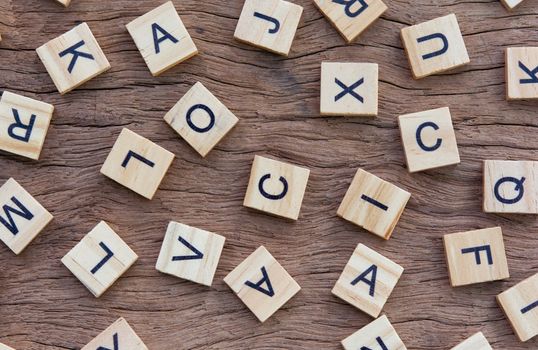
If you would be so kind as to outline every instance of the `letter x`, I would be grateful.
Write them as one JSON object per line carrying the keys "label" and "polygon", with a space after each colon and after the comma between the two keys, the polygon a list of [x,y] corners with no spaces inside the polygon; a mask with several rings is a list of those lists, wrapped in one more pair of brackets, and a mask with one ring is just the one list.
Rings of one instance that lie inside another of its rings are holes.
{"label": "letter x", "polygon": [[342,88],[343,91],[339,93],[339,94],[335,96],[335,102],[342,98],[343,97],[348,94],[352,95],[354,97],[362,103],[364,102],[364,101],[363,97],[356,93],[354,90],[358,87],[363,84],[364,80],[364,78],[362,78],[354,83],[352,85],[348,86],[343,83],[337,78],[335,78],[335,83]]}

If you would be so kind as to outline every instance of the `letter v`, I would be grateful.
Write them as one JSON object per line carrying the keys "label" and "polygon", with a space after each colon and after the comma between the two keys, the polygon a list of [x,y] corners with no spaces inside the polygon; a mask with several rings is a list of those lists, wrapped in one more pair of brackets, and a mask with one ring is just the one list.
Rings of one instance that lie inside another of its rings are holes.
{"label": "letter v", "polygon": [[[261,270],[263,277],[261,280],[256,283],[251,282],[246,280],[245,285],[246,285],[270,297],[273,297],[275,293],[274,292],[272,285],[266,270],[265,267],[261,267]],[[265,283],[267,287],[267,289],[262,287],[261,286]]]}
{"label": "letter v", "polygon": [[181,243],[191,250],[191,251],[195,254],[191,255],[173,256],[172,261],[193,260],[202,259],[204,255],[203,254],[202,252],[201,252],[188,242],[180,236],[179,235],[178,239],[180,243]]}

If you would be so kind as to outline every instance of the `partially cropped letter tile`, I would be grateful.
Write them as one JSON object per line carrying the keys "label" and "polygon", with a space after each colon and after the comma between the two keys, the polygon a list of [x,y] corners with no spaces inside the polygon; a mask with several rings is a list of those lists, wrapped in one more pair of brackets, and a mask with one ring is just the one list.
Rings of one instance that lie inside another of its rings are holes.
{"label": "partially cropped letter tile", "polygon": [[252,167],[248,186],[243,205],[247,207],[263,211],[278,216],[294,220],[298,219],[299,214],[307,183],[310,171],[308,169],[259,156],[255,156]]}
{"label": "partially cropped letter tile", "polygon": [[380,313],[402,274],[404,270],[401,266],[380,254],[360,243],[356,248],[340,277],[333,288],[332,293],[338,297],[373,317],[377,317]]}
{"label": "partially cropped letter tile", "polygon": [[165,121],[184,139],[204,158],[226,135],[238,122],[238,118],[222,103],[201,83],[197,82],[176,104],[164,117]]}
{"label": "partially cropped letter tile", "polygon": [[486,160],[484,163],[483,186],[483,211],[491,213],[507,213],[530,214],[538,214],[538,162],[532,161],[512,161]]}
{"label": "partially cropped letter tile", "polygon": [[508,10],[512,10],[524,1],[522,0],[501,0],[501,1]]}
{"label": "partially cropped letter tile", "polygon": [[224,282],[229,286],[262,323],[279,309],[301,289],[300,287],[288,273],[265,248],[261,246],[241,263],[231,272],[224,278]]}
{"label": "partially cropped letter tile", "polygon": [[89,343],[80,350],[149,350],[124,318],[120,318]]}
{"label": "partially cropped letter tile", "polygon": [[131,267],[138,258],[137,254],[119,237],[106,222],[102,221],[96,226],[74,247],[62,258],[62,262],[89,290],[95,297],[99,297],[125,272]]}
{"label": "partially cropped letter tile", "polygon": [[506,49],[506,74],[507,96],[508,100],[538,99],[538,47],[514,47]]}
{"label": "partially cropped letter tile", "polygon": [[49,126],[54,108],[51,104],[46,103],[6,91],[4,91],[0,100],[0,149],[15,154],[36,160],[39,158]]}
{"label": "partially cropped letter tile", "polygon": [[359,168],[337,212],[337,215],[363,228],[372,233],[385,239],[389,239],[411,195],[406,191]]}
{"label": "partially cropped letter tile", "polygon": [[532,276],[521,282],[497,296],[497,300],[510,322],[519,339],[523,342],[525,342],[538,335],[538,272]]}
{"label": "partially cropped letter tile", "polygon": [[157,76],[166,70],[191,57],[198,53],[197,49],[175,8],[173,2],[169,1],[127,24],[126,27],[145,61],[153,76]]}
{"label": "partially cropped letter tile", "polygon": [[16,350],[8,346],[1,343],[0,344],[0,350]]}
{"label": "partially cropped letter tile", "polygon": [[472,336],[451,349],[452,350],[493,350],[489,343],[481,331]]}
{"label": "partially cropped letter tile", "polygon": [[402,142],[404,149],[409,172],[416,172],[460,163],[459,152],[453,127],[451,115],[448,107],[445,107],[426,111],[403,115],[398,118]]}
{"label": "partially cropped letter tile", "polygon": [[359,330],[342,341],[342,344],[345,350],[367,350],[372,349],[405,350],[407,349],[398,335],[396,331],[389,321],[387,317],[383,315]]}
{"label": "partially cropped letter tile", "polygon": [[101,169],[101,173],[122,185],[147,198],[152,199],[174,158],[174,154],[145,138],[133,132],[128,129],[124,128],[115,143],[111,151]]}
{"label": "partially cropped letter tile", "polygon": [[211,286],[215,272],[217,268],[221,254],[226,238],[220,235],[176,222],[170,222],[161,249],[156,266],[158,271],[208,286]]}
{"label": "partially cropped letter tile", "polygon": [[21,253],[26,247],[44,228],[52,220],[53,216],[39,203],[20,185],[12,178],[9,178],[0,188],[0,239],[16,254]]}
{"label": "partially cropped letter tile", "polygon": [[444,235],[444,244],[449,273],[451,284],[453,287],[485,282],[500,280],[509,278],[509,273],[501,227],[490,228]]}
{"label": "partially cropped letter tile", "polygon": [[82,23],[61,36],[50,41],[35,50],[36,51],[60,93],[64,94],[74,89],[87,81],[108,70],[110,65],[87,24]]}
{"label": "partially cropped letter tile", "polygon": [[430,75],[446,71],[469,63],[470,61],[457,19],[454,13],[446,16],[434,19],[427,22],[404,28],[401,31],[402,40],[410,63],[413,75],[417,79],[422,78]]}
{"label": "partially cropped letter tile", "polygon": [[287,56],[290,50],[303,11],[302,7],[293,3],[282,0],[246,0],[243,8],[233,37],[238,40],[267,50],[282,55]]}

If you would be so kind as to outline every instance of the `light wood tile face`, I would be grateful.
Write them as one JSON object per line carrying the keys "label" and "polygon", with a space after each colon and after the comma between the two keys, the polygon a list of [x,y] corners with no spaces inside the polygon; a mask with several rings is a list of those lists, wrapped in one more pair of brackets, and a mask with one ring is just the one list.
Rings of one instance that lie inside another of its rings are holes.
{"label": "light wood tile face", "polygon": [[241,263],[224,278],[224,282],[229,286],[262,323],[279,309],[298,292],[302,289],[287,272],[265,248],[261,246]]}
{"label": "light wood tile face", "polygon": [[512,100],[538,99],[538,47],[515,47],[506,49],[506,61],[505,65],[506,73],[507,99]]}
{"label": "light wood tile face", "polygon": [[484,160],[483,196],[483,208],[484,212],[497,213],[538,214],[538,162],[530,161],[512,161]]}
{"label": "light wood tile face", "polygon": [[0,350],[16,350],[8,346],[1,343],[0,344]]}
{"label": "light wood tile face", "polygon": [[147,198],[152,199],[174,158],[174,154],[145,138],[125,128],[124,128],[119,136],[101,169],[101,173],[122,185]]}
{"label": "light wood tile face", "polygon": [[55,0],[66,7],[69,6],[69,5],[71,1],[72,0]]}
{"label": "light wood tile face", "polygon": [[173,2],[169,1],[160,6],[130,22],[126,26],[137,47],[145,61],[152,74],[156,76],[168,69],[196,55],[198,51],[193,41],[178,14],[174,6]]}
{"label": "light wood tile face", "polygon": [[158,271],[208,286],[211,286],[218,264],[225,241],[225,237],[219,235],[214,233],[175,222],[170,222],[164,239],[156,266]]}
{"label": "light wood tile face", "polygon": [[302,7],[293,3],[281,0],[246,0],[243,8],[233,37],[238,40],[267,50],[284,56],[288,56],[303,11]]}
{"label": "light wood tile face", "polygon": [[387,6],[380,0],[360,0],[344,1],[322,0],[314,0],[315,4],[344,38],[349,43],[354,40],[371,25],[387,10]]}
{"label": "light wood tile face", "polygon": [[389,239],[411,195],[407,192],[390,183],[387,182],[359,168],[337,212],[337,215],[363,228],[372,233],[385,239]]}
{"label": "light wood tile face", "polygon": [[106,222],[102,221],[96,226],[74,247],[62,258],[62,262],[88,289],[95,297],[99,297],[125,272],[130,268],[138,258],[137,254],[114,232]]}
{"label": "light wood tile face", "polygon": [[332,293],[340,298],[373,317],[377,317],[380,313],[402,274],[404,269],[399,265],[362,244],[359,244],[356,248],[340,277],[333,288]]}
{"label": "light wood tile face", "polygon": [[127,322],[124,318],[120,318],[80,350],[123,350],[123,349],[130,350],[149,350],[146,346]]}
{"label": "light wood tile face", "polygon": [[12,178],[9,178],[0,188],[0,239],[16,254],[21,253],[27,246],[45,227],[54,217],[20,185]]}
{"label": "light wood tile face", "polygon": [[446,71],[469,63],[470,61],[462,35],[455,15],[452,14],[426,22],[401,29],[401,34],[414,77],[418,79],[434,74]]}
{"label": "light wood tile face", "polygon": [[489,343],[481,331],[472,336],[456,346],[450,350],[493,350]]}
{"label": "light wood tile face", "polygon": [[376,116],[378,113],[378,65],[374,63],[357,63],[323,62],[321,66],[321,84],[320,111],[321,115],[336,116]]}
{"label": "light wood tile face", "polygon": [[386,316],[383,315],[359,330],[342,341],[342,344],[345,350],[353,350],[378,349],[401,350],[405,350],[407,349]]}
{"label": "light wood tile face", "polygon": [[204,158],[226,135],[238,122],[238,118],[223,104],[201,83],[197,82],[176,104],[165,116],[164,120]]}
{"label": "light wood tile face", "polygon": [[538,272],[532,276],[505,291],[497,296],[497,301],[505,313],[519,339],[523,342],[527,341],[538,335]]}
{"label": "light wood tile face", "polygon": [[47,70],[58,90],[62,94],[69,92],[87,81],[108,70],[110,65],[87,24],[82,23],[71,30],[36,49],[38,55]]}
{"label": "light wood tile face", "polygon": [[485,282],[500,280],[509,278],[509,273],[501,227],[490,228],[465,232],[450,234],[444,236],[444,241],[445,251],[451,284],[453,287]]}
{"label": "light wood tile face", "polygon": [[450,112],[448,107],[435,109],[416,113],[403,115],[398,118],[402,141],[406,157],[408,170],[411,172],[416,172],[460,163],[460,159],[451,117]]}
{"label": "light wood tile face", "polygon": [[517,6],[523,2],[523,0],[501,0],[501,1],[505,6],[508,10],[512,10]]}
{"label": "light wood tile face", "polygon": [[54,107],[49,104],[6,91],[4,91],[0,100],[0,149],[15,154],[36,160],[39,158],[53,113]]}
{"label": "light wood tile face", "polygon": [[308,169],[259,156],[255,156],[252,167],[248,186],[243,205],[247,207],[263,211],[278,216],[294,220],[298,218],[310,171]]}

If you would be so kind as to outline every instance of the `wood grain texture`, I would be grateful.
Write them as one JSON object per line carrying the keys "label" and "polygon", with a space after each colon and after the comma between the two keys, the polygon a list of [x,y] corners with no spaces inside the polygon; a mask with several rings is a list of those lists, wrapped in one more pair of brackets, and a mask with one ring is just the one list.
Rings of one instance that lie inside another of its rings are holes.
{"label": "wood grain texture", "polygon": [[[340,341],[370,322],[370,317],[331,295],[331,290],[358,242],[400,263],[406,269],[384,309],[408,349],[442,350],[482,330],[494,349],[537,349],[538,338],[520,344],[495,300],[496,295],[538,271],[537,216],[487,214],[482,212],[482,159],[538,159],[536,102],[505,102],[504,49],[508,46],[535,46],[538,17],[536,0],[526,0],[511,13],[498,1],[401,0],[388,2],[389,10],[352,45],[348,45],[310,0],[296,0],[305,10],[288,59],[232,40],[243,2],[238,0],[223,2],[173,1],[201,53],[154,79],[124,25],[162,3],[154,0],[76,0],[66,9],[53,0],[0,0],[0,63],[2,88],[55,105],[55,111],[39,162],[1,153],[0,183],[14,176],[56,219],[16,258],[7,247],[0,245],[0,342],[20,350],[79,349],[121,316],[126,318],[149,349],[341,349]],[[135,265],[100,298],[96,300],[59,261],[100,219],[111,223],[140,258]],[[443,234],[499,225],[503,230],[511,276],[510,280],[451,289],[442,244]],[[302,287],[301,291],[270,319],[261,325],[221,279],[262,243]],[[375,120],[319,116],[320,65],[322,60],[378,62],[380,71],[379,115]],[[402,27],[456,12],[472,63],[445,74],[414,81],[398,33]],[[407,172],[397,124],[397,115],[445,106],[451,109],[462,162],[458,166],[413,174]],[[413,193],[390,241],[383,240],[337,217],[336,211],[359,166]],[[87,21],[113,68],[63,97],[59,95],[34,49],[74,27],[78,21]],[[227,240],[212,289],[157,272],[154,266],[170,219],[226,236]],[[256,153],[309,168],[311,173],[299,220],[293,223],[242,207],[252,160]],[[152,201],[147,200],[98,173],[122,127],[127,127],[178,155]],[[238,116],[240,123],[203,159],[161,119],[196,81],[200,81]]]}

